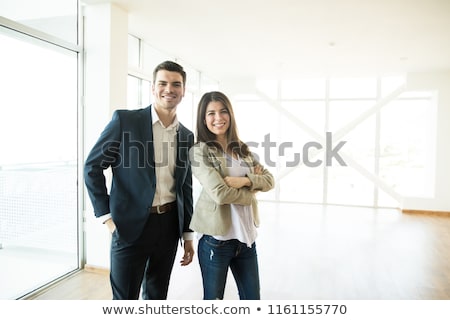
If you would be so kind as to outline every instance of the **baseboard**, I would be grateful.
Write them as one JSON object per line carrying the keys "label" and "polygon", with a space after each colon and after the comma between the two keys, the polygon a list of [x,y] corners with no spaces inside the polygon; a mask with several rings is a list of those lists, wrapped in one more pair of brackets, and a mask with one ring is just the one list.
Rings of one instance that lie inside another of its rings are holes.
{"label": "baseboard", "polygon": [[109,268],[101,267],[90,265],[85,265],[84,268],[85,271],[90,272],[104,274],[109,274],[110,271]]}
{"label": "baseboard", "polygon": [[441,211],[423,210],[418,210],[406,209],[402,209],[402,213],[407,214],[418,214],[431,215],[447,217],[450,217],[450,212],[448,211]]}

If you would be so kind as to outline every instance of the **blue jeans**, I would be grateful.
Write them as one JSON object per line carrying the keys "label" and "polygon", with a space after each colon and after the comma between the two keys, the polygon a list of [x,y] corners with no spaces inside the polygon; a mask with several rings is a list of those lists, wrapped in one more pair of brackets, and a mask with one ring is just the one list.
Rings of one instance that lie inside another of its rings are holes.
{"label": "blue jeans", "polygon": [[223,299],[227,276],[228,268],[230,268],[237,285],[239,296],[241,300],[260,300],[260,286],[258,265],[256,247],[255,242],[250,249],[247,245],[236,240],[221,241],[207,235],[203,235],[199,241],[198,246],[198,257],[202,275],[204,296],[203,299],[208,300]]}

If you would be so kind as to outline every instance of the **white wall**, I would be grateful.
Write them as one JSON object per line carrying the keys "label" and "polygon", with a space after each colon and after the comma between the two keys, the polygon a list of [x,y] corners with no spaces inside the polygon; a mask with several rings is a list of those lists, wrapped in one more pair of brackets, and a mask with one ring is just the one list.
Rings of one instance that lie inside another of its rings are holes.
{"label": "white wall", "polygon": [[[85,120],[84,124],[85,144],[84,152],[86,156],[110,119],[115,109],[126,106],[127,96],[127,74],[128,18],[127,13],[114,5],[106,4],[87,6],[85,10],[85,108]],[[109,259],[110,237],[107,227],[96,220],[89,198],[85,191],[84,197],[85,209],[84,213],[85,227],[86,264],[101,267],[109,267]]]}

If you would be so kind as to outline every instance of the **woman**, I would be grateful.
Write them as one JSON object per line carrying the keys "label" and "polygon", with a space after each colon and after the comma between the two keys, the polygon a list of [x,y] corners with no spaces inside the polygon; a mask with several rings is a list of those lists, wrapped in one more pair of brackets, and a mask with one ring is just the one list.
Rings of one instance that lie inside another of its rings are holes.
{"label": "woman", "polygon": [[268,191],[274,187],[274,179],[271,173],[262,167],[250,151],[247,145],[239,139],[231,102],[223,93],[214,91],[204,94],[199,103],[197,117],[197,142],[189,151],[193,174],[203,187],[197,202],[191,222],[190,228],[198,233],[200,237],[198,244],[198,257],[202,275],[204,300],[223,299],[228,269],[230,268],[235,279],[241,300],[260,300],[260,288],[257,255],[255,240],[257,235],[256,229],[259,224],[258,209],[255,194],[259,191]]}

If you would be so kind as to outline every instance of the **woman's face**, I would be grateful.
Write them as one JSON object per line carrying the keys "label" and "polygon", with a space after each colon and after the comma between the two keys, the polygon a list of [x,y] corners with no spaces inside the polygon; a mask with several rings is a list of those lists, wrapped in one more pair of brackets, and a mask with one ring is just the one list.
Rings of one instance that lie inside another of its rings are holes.
{"label": "woman's face", "polygon": [[216,135],[218,137],[225,136],[230,126],[230,115],[227,109],[221,102],[217,101],[211,101],[208,105],[206,109],[205,118],[205,123],[209,131]]}

